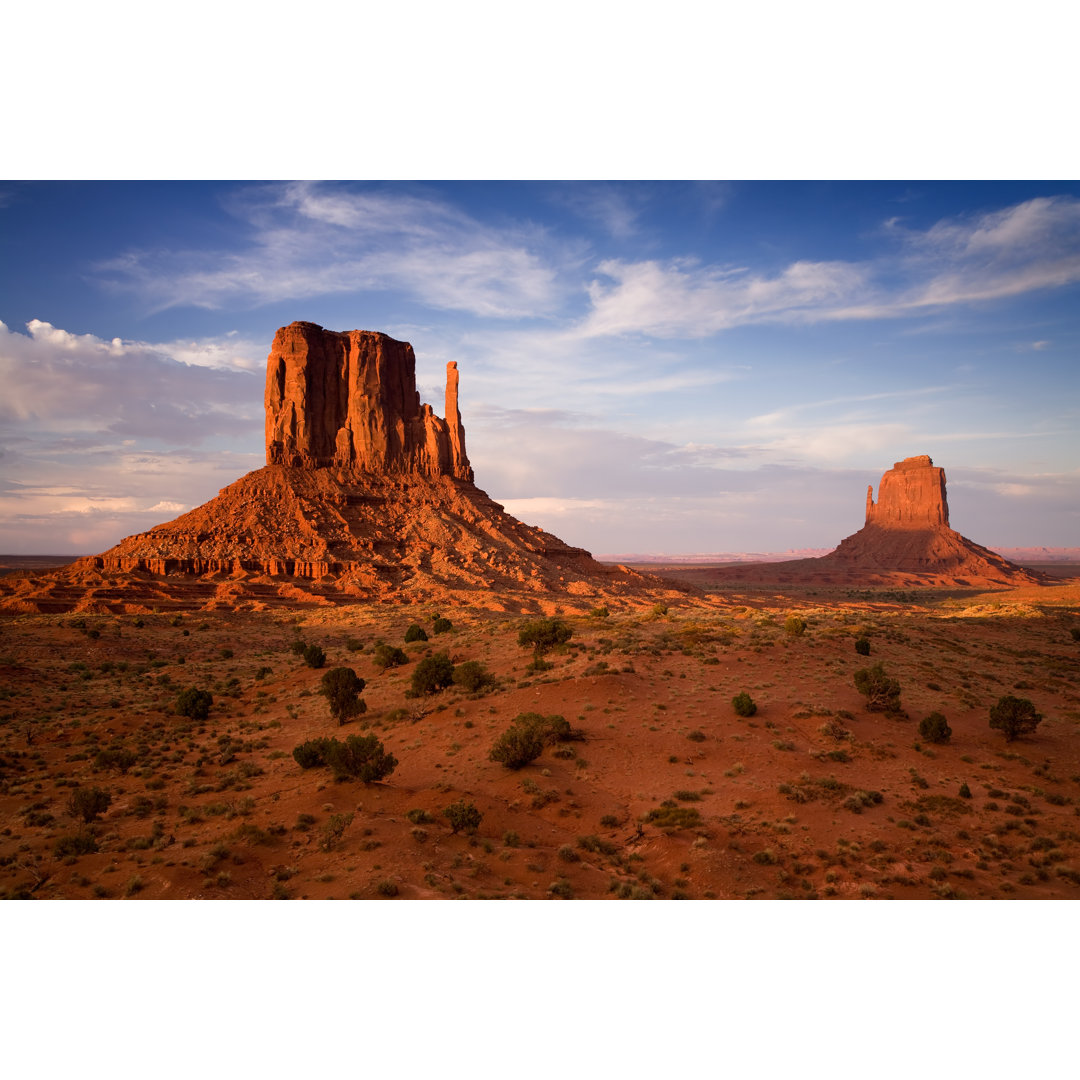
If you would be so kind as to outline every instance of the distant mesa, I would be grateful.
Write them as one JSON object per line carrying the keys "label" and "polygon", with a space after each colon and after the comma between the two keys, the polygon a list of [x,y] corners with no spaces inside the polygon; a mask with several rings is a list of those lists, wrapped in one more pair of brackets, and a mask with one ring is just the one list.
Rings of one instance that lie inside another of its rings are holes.
{"label": "distant mesa", "polygon": [[268,357],[265,394],[266,465],[231,484],[206,504],[64,569],[34,577],[8,575],[0,586],[0,606],[29,611],[146,610],[159,604],[250,609],[277,603],[333,603],[366,599],[394,603],[441,599],[464,604],[482,593],[484,605],[551,613],[553,596],[608,599],[629,593],[671,591],[671,585],[620,566],[606,565],[539,528],[518,522],[474,484],[459,407],[457,363],[448,363],[444,419],[418,399],[412,346],[375,331],[330,332],[311,322],[295,322],[278,330]]}

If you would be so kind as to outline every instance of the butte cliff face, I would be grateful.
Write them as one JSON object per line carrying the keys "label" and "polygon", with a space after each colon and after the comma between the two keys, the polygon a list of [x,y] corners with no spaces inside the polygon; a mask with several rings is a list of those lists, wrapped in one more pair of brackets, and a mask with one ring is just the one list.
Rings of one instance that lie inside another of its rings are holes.
{"label": "butte cliff face", "polygon": [[867,488],[866,525],[875,524],[888,528],[917,528],[949,526],[949,519],[944,469],[934,466],[929,455],[920,455],[898,462],[882,476],[879,486],[879,498],[876,504],[873,499],[873,486]]}
{"label": "butte cliff face", "polygon": [[475,603],[514,610],[543,611],[578,597],[584,606],[629,593],[666,591],[662,582],[623,568],[604,565],[544,530],[518,522],[473,483],[459,407],[457,364],[447,364],[445,419],[420,402],[415,380],[415,359],[411,345],[372,331],[333,332],[306,321],[278,329],[268,358],[265,395],[267,465],[239,479],[203,505],[54,574],[0,581],[0,605],[26,611],[137,610],[162,605],[238,608],[277,603],[326,603],[375,599],[391,603],[435,599],[448,604]]}
{"label": "butte cliff face", "polygon": [[305,468],[333,467],[379,474],[421,474],[427,476],[447,476],[470,482],[474,475],[467,458],[458,402],[458,375],[456,361],[447,364],[446,419],[436,416],[431,406],[420,402],[415,382],[415,358],[411,345],[374,331],[333,332],[309,322],[295,322],[277,331],[268,360],[265,399],[266,464]]}

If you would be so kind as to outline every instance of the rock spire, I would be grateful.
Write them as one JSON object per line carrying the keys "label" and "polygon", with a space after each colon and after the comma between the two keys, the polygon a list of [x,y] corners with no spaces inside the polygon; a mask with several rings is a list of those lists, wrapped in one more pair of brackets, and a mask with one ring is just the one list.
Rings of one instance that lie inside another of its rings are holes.
{"label": "rock spire", "polygon": [[881,477],[877,504],[873,499],[873,486],[868,487],[865,525],[875,524],[886,527],[921,528],[949,525],[945,471],[934,465],[929,455],[918,455],[897,462]]}

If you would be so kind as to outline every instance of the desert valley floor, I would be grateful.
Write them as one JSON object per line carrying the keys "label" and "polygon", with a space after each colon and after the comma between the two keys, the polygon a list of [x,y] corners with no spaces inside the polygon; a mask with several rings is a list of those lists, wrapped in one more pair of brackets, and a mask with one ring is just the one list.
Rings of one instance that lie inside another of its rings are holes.
{"label": "desert valley floor", "polygon": [[[631,598],[594,607],[580,597],[557,597],[545,612],[568,622],[574,636],[548,655],[549,670],[529,671],[533,653],[516,642],[524,618],[476,594],[473,602],[317,605],[231,613],[160,606],[143,614],[4,614],[0,630],[0,892],[11,898],[487,898],[762,899],[1080,898],[1080,641],[1080,582],[988,592],[710,586],[693,570],[699,589],[658,602]],[[336,781],[328,768],[300,768],[291,751],[306,740],[375,734],[399,764],[383,782]],[[488,758],[493,745],[518,714],[565,716],[578,738],[550,746],[533,763],[514,771]],[[407,695],[417,663],[436,652],[485,665],[495,684],[472,694],[456,686],[420,698]],[[338,727],[318,689],[326,669],[351,666],[364,681],[367,712]],[[904,718],[869,712],[852,679],[856,670],[879,662],[900,685]],[[1045,719],[1034,733],[1009,743],[988,722],[989,707],[1006,693],[1031,699]],[[177,694],[191,686],[211,691],[213,703],[205,721],[178,714]],[[87,824],[69,806],[74,791],[106,790],[109,806]],[[483,815],[476,832],[453,832],[443,809],[464,800]],[[919,721],[933,710],[946,714],[951,741],[932,745],[918,737]],[[408,663],[383,669],[374,662],[377,643],[401,647]],[[754,716],[737,716],[731,698],[745,691],[758,706]],[[310,667],[296,641],[324,649],[325,668]],[[793,613],[807,625],[800,635],[784,628]],[[413,622],[429,640],[404,643]],[[860,637],[870,639],[870,656],[854,651]],[[434,633],[438,615],[453,628]]]}

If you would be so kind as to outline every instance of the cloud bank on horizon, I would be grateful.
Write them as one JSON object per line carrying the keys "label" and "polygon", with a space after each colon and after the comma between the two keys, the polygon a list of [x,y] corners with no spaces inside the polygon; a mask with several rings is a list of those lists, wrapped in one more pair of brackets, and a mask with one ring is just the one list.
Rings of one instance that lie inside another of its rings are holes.
{"label": "cloud bank on horizon", "polygon": [[414,343],[422,398],[440,407],[444,362],[458,360],[469,451],[479,484],[515,514],[596,552],[772,551],[831,546],[861,526],[865,488],[897,459],[926,452],[947,470],[953,527],[984,544],[1070,546],[1079,538],[1080,185],[1058,183],[572,184],[504,183],[0,183],[4,254],[0,269],[0,551],[91,552],[176,515],[263,462],[262,373],[274,330],[298,318],[336,329],[378,329]]}

